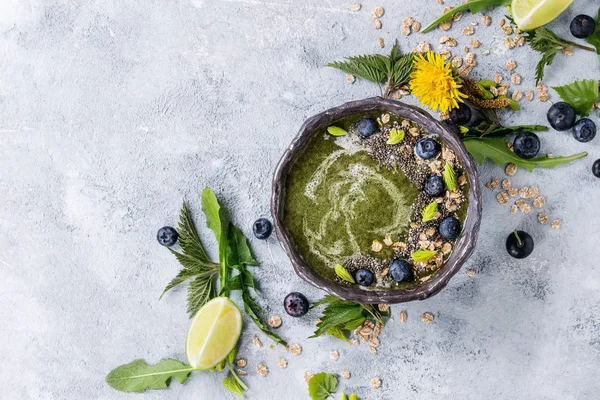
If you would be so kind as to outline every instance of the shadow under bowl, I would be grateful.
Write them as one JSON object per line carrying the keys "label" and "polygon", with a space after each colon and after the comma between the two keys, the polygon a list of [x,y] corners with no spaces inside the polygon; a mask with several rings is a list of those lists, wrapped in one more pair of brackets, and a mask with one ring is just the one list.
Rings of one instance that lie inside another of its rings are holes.
{"label": "shadow under bowl", "polygon": [[[474,250],[481,221],[481,190],[479,186],[477,169],[459,137],[447,127],[437,121],[422,109],[397,101],[375,97],[362,100],[349,102],[316,115],[305,121],[298,134],[283,155],[274,174],[271,203],[271,212],[277,237],[290,259],[297,275],[311,284],[331,294],[346,300],[350,300],[365,304],[398,303],[426,299],[436,294],[447,285],[452,276],[456,274]],[[439,136],[455,153],[467,175],[469,186],[467,215],[463,223],[463,231],[454,244],[454,249],[442,268],[435,273],[430,280],[405,288],[378,290],[367,290],[356,287],[348,287],[320,275],[306,263],[294,244],[292,237],[284,223],[286,184],[287,177],[297,158],[315,135],[323,132],[326,127],[351,116],[369,114],[374,112],[388,112],[401,118],[410,120],[419,125],[430,134]]]}

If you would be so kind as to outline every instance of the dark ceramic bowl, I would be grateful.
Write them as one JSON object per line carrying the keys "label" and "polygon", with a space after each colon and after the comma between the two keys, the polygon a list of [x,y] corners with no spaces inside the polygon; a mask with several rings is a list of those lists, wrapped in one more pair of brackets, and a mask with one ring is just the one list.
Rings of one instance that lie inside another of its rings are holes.
{"label": "dark ceramic bowl", "polygon": [[[298,134],[284,154],[276,170],[273,180],[273,187],[271,203],[271,210],[277,237],[291,260],[296,273],[302,278],[313,285],[343,299],[356,301],[362,303],[397,303],[425,299],[436,294],[445,287],[450,279],[460,268],[473,252],[479,230],[481,215],[481,195],[476,167],[459,137],[420,108],[407,105],[401,102],[376,97],[347,103],[314,116],[305,121]],[[418,124],[431,134],[438,135],[454,150],[467,174],[470,188],[467,215],[463,225],[463,231],[455,243],[453,251],[442,268],[428,281],[405,289],[373,290],[366,290],[355,287],[344,286],[332,280],[326,279],[315,272],[303,259],[295,247],[291,236],[283,222],[284,216],[286,182],[287,176],[296,158],[310,141],[313,136],[329,126],[349,116],[380,112],[387,112],[412,121]]]}

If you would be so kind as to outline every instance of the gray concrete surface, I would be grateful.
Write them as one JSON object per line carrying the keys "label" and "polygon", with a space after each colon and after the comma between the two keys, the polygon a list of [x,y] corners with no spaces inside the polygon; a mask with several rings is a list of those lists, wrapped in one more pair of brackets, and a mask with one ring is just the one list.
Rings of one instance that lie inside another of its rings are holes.
{"label": "gray concrete surface", "polygon": [[[0,223],[2,234],[0,257],[0,399],[232,399],[220,386],[222,376],[196,372],[185,385],[173,384],[170,389],[137,395],[118,393],[103,383],[108,370],[139,357],[153,363],[164,357],[182,358],[188,319],[185,313],[185,290],[179,290],[158,301],[162,289],[179,268],[173,257],[154,240],[158,227],[176,222],[182,198],[188,200],[200,227],[205,223],[199,212],[199,192],[207,184],[216,190],[247,234],[254,219],[267,215],[272,170],[304,119],[329,107],[378,93],[373,85],[359,81],[349,86],[341,73],[322,65],[347,55],[378,52],[377,37],[382,35],[388,46],[399,36],[401,20],[409,15],[425,23],[443,10],[434,0],[365,1],[361,13],[347,12],[350,2],[327,0],[220,0],[142,1],[4,0],[0,5]],[[537,223],[535,213],[511,216],[486,189],[482,230],[475,254],[444,291],[428,301],[395,306],[377,355],[371,355],[366,346],[352,347],[328,338],[307,340],[318,314],[295,320],[286,316],[280,304],[286,292],[299,289],[314,301],[323,294],[296,278],[289,262],[275,240],[251,243],[263,266],[257,270],[268,314],[283,316],[282,336],[304,348],[302,356],[287,356],[282,349],[255,348],[250,341],[257,330],[247,323],[240,353],[249,360],[248,399],[307,399],[304,371],[351,371],[352,378],[341,382],[340,388],[366,399],[597,399],[600,392],[600,289],[598,196],[600,181],[590,173],[592,161],[600,157],[600,139],[581,145],[567,134],[551,131],[543,134],[543,150],[559,155],[589,150],[588,159],[555,170],[521,171],[512,179],[516,186],[536,184],[547,199],[547,213],[564,221],[558,232]],[[474,76],[487,79],[503,69],[508,58],[516,59],[525,89],[533,88],[533,67],[539,56],[526,47],[504,52],[498,22],[506,10],[495,10],[492,27],[475,26],[476,37],[483,42]],[[558,56],[545,81],[552,86],[578,78],[599,78],[600,65],[595,55],[577,50],[572,57]],[[506,235],[516,227],[530,231],[536,240],[535,254],[523,261],[511,260],[502,247]],[[523,102],[523,112],[504,115],[509,123],[544,123],[548,104]],[[568,22],[578,12],[597,13],[597,1],[580,0],[551,27],[568,36]],[[442,32],[400,38],[404,51],[424,40],[436,44]],[[369,14],[374,6],[384,6],[383,30],[373,30]],[[467,15],[448,33],[466,44],[460,29],[480,17]],[[481,169],[482,181],[504,176],[501,168],[486,164]],[[272,371],[265,379],[252,371],[262,361]],[[213,256],[217,247],[205,228],[200,232]],[[435,322],[426,326],[418,316],[427,310],[435,314]],[[367,382],[376,375],[384,382],[379,390],[370,389]],[[289,367],[283,371],[275,365],[278,356],[288,357]],[[409,312],[406,325],[398,320],[400,310]],[[340,360],[330,361],[329,351],[338,349]],[[467,267],[477,272],[473,278],[465,274]]]}

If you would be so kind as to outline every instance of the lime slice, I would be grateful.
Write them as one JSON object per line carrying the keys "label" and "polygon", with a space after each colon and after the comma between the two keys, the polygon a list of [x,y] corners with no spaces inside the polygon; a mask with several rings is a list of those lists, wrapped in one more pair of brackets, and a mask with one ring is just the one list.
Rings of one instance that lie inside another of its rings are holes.
{"label": "lime slice", "polygon": [[511,7],[514,20],[520,29],[525,31],[534,29],[544,25],[550,22],[556,18],[572,4],[574,0],[512,0],[512,4]]}
{"label": "lime slice", "polygon": [[188,332],[186,344],[186,353],[189,365],[196,369],[210,369],[226,358],[236,345],[241,334],[242,326],[242,315],[236,304],[226,297],[217,297],[205,304],[194,317]]}

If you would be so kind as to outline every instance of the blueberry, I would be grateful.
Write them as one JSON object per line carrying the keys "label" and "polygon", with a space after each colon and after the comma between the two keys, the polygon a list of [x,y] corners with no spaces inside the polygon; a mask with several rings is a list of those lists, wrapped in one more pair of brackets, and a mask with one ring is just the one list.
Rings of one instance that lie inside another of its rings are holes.
{"label": "blueberry", "polygon": [[535,134],[531,132],[522,132],[517,134],[515,138],[513,143],[513,147],[514,153],[520,157],[525,159],[534,158],[539,153],[541,145],[539,137]]}
{"label": "blueberry", "polygon": [[273,229],[272,224],[268,219],[264,218],[260,218],[254,222],[253,227],[253,232],[256,238],[263,240],[266,240],[271,234]]}
{"label": "blueberry", "polygon": [[519,259],[525,258],[530,255],[533,251],[534,247],[534,242],[531,236],[527,233],[523,231],[516,231],[516,230],[508,236],[506,242],[506,248],[508,253],[513,257]]}
{"label": "blueberry", "polygon": [[361,286],[370,286],[374,281],[374,275],[371,271],[364,269],[360,269],[355,272],[354,277],[357,284]]}
{"label": "blueberry", "polygon": [[389,269],[389,273],[391,278],[396,282],[403,282],[408,281],[413,279],[413,273],[412,269],[410,265],[406,260],[402,259],[394,259],[392,263],[390,264]]}
{"label": "blueberry", "polygon": [[457,218],[450,216],[442,220],[439,226],[438,230],[441,236],[446,239],[451,240],[457,238],[460,233],[461,229],[461,223]]}
{"label": "blueberry", "polygon": [[302,293],[296,292],[292,292],[287,295],[284,299],[284,308],[288,315],[295,317],[302,317],[308,312],[309,308],[309,303],[306,297]]}
{"label": "blueberry", "polygon": [[558,102],[551,106],[547,113],[547,118],[550,125],[556,130],[560,131],[564,131],[572,128],[575,122],[576,118],[576,112],[572,106],[564,102]]}
{"label": "blueberry", "polygon": [[455,108],[450,111],[449,116],[450,120],[457,125],[467,125],[470,121],[472,116],[472,112],[469,106],[464,103],[461,103],[458,108]]}
{"label": "blueberry", "polygon": [[594,33],[596,24],[593,18],[587,15],[580,14],[576,16],[572,21],[570,25],[570,30],[573,36],[581,39],[586,38],[590,36]]}
{"label": "blueberry", "polygon": [[357,128],[360,135],[364,137],[368,137],[377,132],[379,128],[378,124],[374,119],[367,118],[360,120],[357,124]]}
{"label": "blueberry", "polygon": [[415,147],[416,154],[421,158],[427,160],[432,158],[436,156],[440,152],[441,148],[440,144],[431,138],[421,138],[417,143]]}
{"label": "blueberry", "polygon": [[166,226],[159,229],[157,235],[157,239],[160,244],[167,247],[171,247],[177,242],[178,238],[178,234],[174,227]]}
{"label": "blueberry", "polygon": [[443,181],[441,177],[434,175],[427,177],[424,186],[424,192],[431,197],[435,197],[440,195],[444,192],[445,186]]}
{"label": "blueberry", "polygon": [[596,132],[596,126],[594,122],[588,118],[583,118],[578,120],[573,127],[572,132],[573,136],[577,141],[585,143],[590,141],[595,138]]}
{"label": "blueberry", "polygon": [[599,178],[600,178],[600,159],[599,159],[595,161],[592,167],[592,171],[593,175]]}

